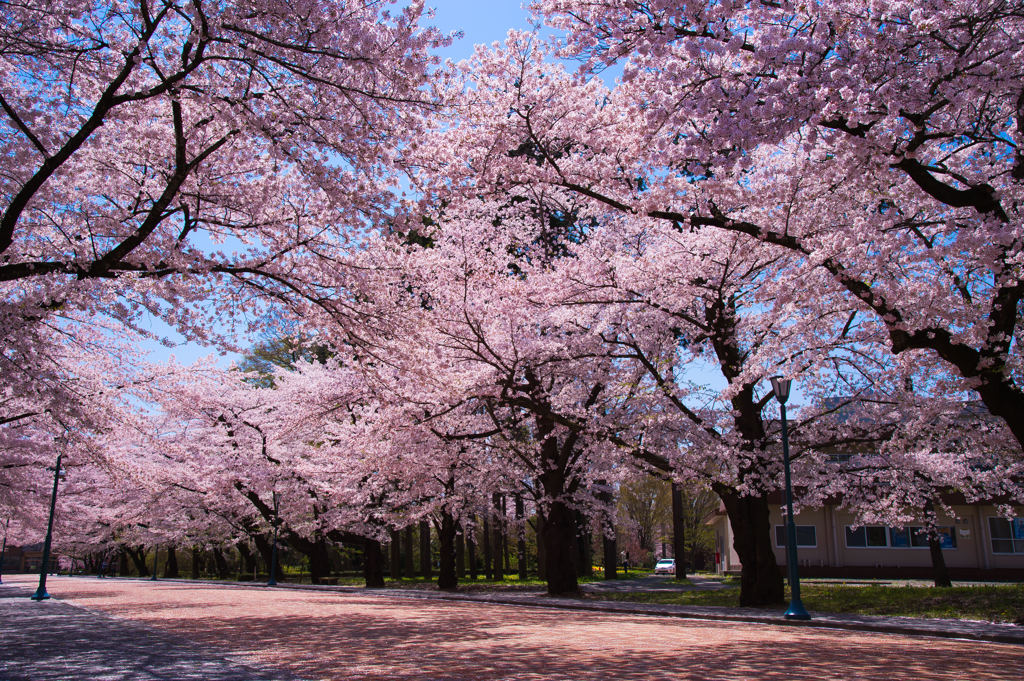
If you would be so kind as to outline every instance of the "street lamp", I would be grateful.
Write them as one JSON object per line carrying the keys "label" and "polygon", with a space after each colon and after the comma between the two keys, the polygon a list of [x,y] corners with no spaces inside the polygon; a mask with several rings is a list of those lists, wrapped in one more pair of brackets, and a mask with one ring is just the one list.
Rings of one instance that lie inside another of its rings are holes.
{"label": "street lamp", "polygon": [[61,469],[62,453],[57,456],[56,466],[54,470],[54,479],[52,491],[50,511],[48,525],[48,529],[45,540],[42,561],[40,568],[40,578],[38,587],[36,591],[31,597],[32,600],[40,601],[51,598],[46,590],[46,578],[49,565],[54,515],[59,481],[61,477]]}
{"label": "street lamp", "polygon": [[788,400],[790,395],[791,379],[785,379],[781,376],[774,376],[770,378],[774,395],[780,405],[782,439],[785,477],[787,512],[787,562],[791,595],[790,606],[784,614],[784,618],[798,620],[810,620],[811,617],[802,604],[800,596],[796,534],[796,528],[794,519],[786,411],[785,404]]}
{"label": "street lamp", "polygon": [[274,535],[272,551],[272,560],[269,578],[267,586],[276,586],[277,584],[275,577],[276,573],[277,551],[278,533],[279,520],[278,511],[278,495],[276,491],[273,492],[274,510]]}

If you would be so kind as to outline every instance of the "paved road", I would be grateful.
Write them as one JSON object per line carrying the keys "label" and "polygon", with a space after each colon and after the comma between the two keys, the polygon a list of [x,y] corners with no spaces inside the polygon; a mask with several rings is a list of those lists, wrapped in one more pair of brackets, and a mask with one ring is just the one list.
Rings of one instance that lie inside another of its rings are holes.
{"label": "paved road", "polygon": [[[36,605],[23,597],[12,601],[15,617],[0,616],[0,670],[7,670],[8,678],[24,678],[25,667],[4,666],[24,656],[44,654],[52,624],[61,624],[60,640],[73,640],[69,656],[92,655],[91,667],[118,673],[77,675],[73,664],[61,679],[191,679],[175,670],[205,664],[215,671],[201,678],[288,678],[352,680],[375,679],[819,679],[1024,679],[1024,646],[819,629],[701,621],[408,598],[385,594],[250,588],[126,580],[53,578],[49,592],[62,601]],[[170,670],[160,675],[150,671],[166,663]]]}

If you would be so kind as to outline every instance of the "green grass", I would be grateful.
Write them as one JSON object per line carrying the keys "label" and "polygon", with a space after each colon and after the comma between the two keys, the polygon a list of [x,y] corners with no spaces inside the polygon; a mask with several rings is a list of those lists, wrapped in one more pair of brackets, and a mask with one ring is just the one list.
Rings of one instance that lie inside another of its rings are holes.
{"label": "green grass", "polygon": [[[820,585],[801,584],[802,603],[809,611],[926,618],[960,619],[1024,624],[1024,585],[973,586],[942,589],[922,587]],[[739,589],[730,589],[721,591],[708,591],[587,594],[588,599],[687,605],[739,607]]]}

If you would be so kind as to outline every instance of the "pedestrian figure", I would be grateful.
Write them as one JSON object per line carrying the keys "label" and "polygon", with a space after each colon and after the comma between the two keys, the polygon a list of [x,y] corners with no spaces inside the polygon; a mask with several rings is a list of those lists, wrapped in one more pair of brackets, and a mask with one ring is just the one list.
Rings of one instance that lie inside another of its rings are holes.
{"label": "pedestrian figure", "polygon": [[104,578],[107,570],[108,564],[105,559],[101,564],[98,576],[98,578]]}

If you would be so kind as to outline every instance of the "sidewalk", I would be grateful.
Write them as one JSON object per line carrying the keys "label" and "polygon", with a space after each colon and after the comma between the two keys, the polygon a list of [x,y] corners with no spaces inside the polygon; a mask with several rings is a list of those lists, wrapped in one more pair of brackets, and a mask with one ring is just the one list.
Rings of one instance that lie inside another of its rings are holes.
{"label": "sidewalk", "polygon": [[297,681],[295,677],[277,670],[269,671],[238,663],[187,641],[153,628],[88,610],[54,599],[35,603],[29,599],[34,590],[20,585],[6,584],[0,587],[0,676],[3,681],[63,681],[74,679],[96,681],[135,680],[214,681],[250,681],[254,680]]}
{"label": "sidewalk", "polygon": [[[812,621],[788,620],[781,618],[785,608],[740,608],[705,606],[688,606],[591,600],[548,596],[534,593],[465,593],[393,588],[371,590],[363,587],[283,584],[273,588],[351,593],[396,598],[475,602],[543,608],[703,620],[753,623],[780,626],[834,629],[904,635],[971,640],[1024,645],[1024,626],[962,620],[909,618],[811,612]],[[203,585],[239,586],[256,589],[272,588],[248,582],[207,582]],[[191,580],[162,580],[180,583],[196,583]]]}

